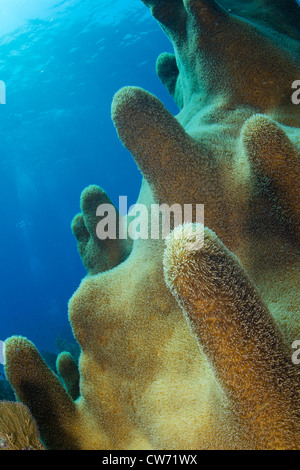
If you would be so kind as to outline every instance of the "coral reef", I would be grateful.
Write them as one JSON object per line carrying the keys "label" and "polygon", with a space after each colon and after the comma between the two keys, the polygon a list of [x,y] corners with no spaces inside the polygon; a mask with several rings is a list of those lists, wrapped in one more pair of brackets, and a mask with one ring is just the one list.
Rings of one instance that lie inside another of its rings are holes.
{"label": "coral reef", "polygon": [[0,450],[45,450],[45,449],[40,440],[36,424],[26,406],[21,403],[2,401],[0,404]]}
{"label": "coral reef", "polygon": [[75,337],[80,345],[80,397],[75,400],[78,388],[78,374],[69,354],[60,358],[58,366],[65,388],[47,366],[32,343],[24,337],[11,337],[6,342],[6,373],[19,399],[28,406],[37,422],[45,445],[52,449],[299,449],[299,374],[291,359],[290,343],[300,337],[299,260],[299,188],[300,109],[291,102],[291,84],[300,77],[299,6],[293,0],[222,0],[222,5],[212,0],[144,0],[174,45],[174,54],[162,54],[157,60],[157,73],[179,106],[180,113],[174,118],[154,96],[139,88],[129,87],[120,90],[113,99],[112,117],[120,139],[132,154],[144,177],[138,202],[150,208],[151,204],[205,204],[205,240],[203,248],[190,249],[189,245],[200,225],[187,225],[182,237],[176,237],[177,227],[167,241],[138,238],[132,243],[120,239],[100,241],[96,236],[97,206],[110,200],[98,186],[89,186],[81,196],[81,212],[71,223],[80,254],[88,274],[69,302],[69,316]]}

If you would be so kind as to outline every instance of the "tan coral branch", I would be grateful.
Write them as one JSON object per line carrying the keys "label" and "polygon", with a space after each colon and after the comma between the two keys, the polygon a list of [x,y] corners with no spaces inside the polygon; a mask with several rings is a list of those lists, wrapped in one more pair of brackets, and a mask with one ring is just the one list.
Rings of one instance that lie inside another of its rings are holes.
{"label": "tan coral branch", "polygon": [[187,314],[199,339],[200,343],[212,364],[218,379],[226,390],[234,408],[244,427],[244,440],[251,436],[254,448],[289,449],[298,447],[295,422],[299,419],[300,404],[296,389],[299,379],[289,356],[289,352],[281,333],[238,260],[222,243],[211,230],[205,228],[205,239],[203,248],[194,249],[192,241],[198,231],[202,230],[201,226],[196,227],[191,224],[175,229],[168,240],[164,258],[165,279],[167,284]]}

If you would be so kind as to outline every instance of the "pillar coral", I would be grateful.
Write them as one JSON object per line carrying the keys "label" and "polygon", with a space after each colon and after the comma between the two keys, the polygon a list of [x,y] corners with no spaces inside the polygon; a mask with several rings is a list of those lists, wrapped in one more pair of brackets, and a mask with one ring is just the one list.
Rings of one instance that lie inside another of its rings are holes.
{"label": "pillar coral", "polygon": [[174,118],[156,97],[139,88],[127,86],[115,95],[112,106],[112,117],[120,139],[132,154],[144,177],[138,202],[150,207],[152,203],[205,204],[205,242],[201,249],[189,249],[190,242],[202,226],[186,223],[182,237],[176,237],[177,226],[167,241],[138,239],[133,242],[117,240],[100,241],[96,235],[96,207],[109,198],[98,186],[89,186],[81,195],[81,212],[71,223],[80,254],[88,273],[69,302],[69,317],[75,336],[81,347],[79,366],[80,383],[73,359],[66,353],[58,358],[57,366],[65,385],[50,371],[32,343],[24,337],[11,337],[6,342],[6,373],[19,399],[29,407],[38,424],[44,443],[53,449],[299,449],[299,373],[291,358],[293,341],[300,338],[299,265],[299,189],[300,107],[291,103],[292,83],[300,77],[300,8],[293,0],[222,0],[222,5],[212,0],[144,0],[174,46],[174,55],[165,53],[157,59],[157,73],[179,107],[179,114]]}

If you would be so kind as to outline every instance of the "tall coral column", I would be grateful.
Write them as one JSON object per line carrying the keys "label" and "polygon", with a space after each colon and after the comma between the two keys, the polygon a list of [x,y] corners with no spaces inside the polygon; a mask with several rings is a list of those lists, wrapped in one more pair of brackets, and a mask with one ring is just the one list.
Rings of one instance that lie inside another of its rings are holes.
{"label": "tall coral column", "polygon": [[48,368],[31,342],[25,338],[13,337],[6,341],[6,373],[19,399],[27,405],[35,418],[45,443],[49,448],[70,449],[292,449],[299,448],[299,374],[291,360],[291,343],[300,337],[299,181],[300,107],[291,103],[292,83],[300,77],[300,7],[292,0],[225,0],[220,3],[212,0],[144,0],[174,45],[174,54],[164,53],[157,60],[157,72],[179,107],[179,115],[173,117],[156,97],[138,87],[125,87],[115,94],[112,106],[112,118],[121,141],[132,154],[144,177],[138,202],[147,208],[148,222],[152,204],[205,204],[205,230],[204,247],[190,250],[191,234],[176,238],[177,226],[165,246],[163,239],[99,240],[96,232],[98,204],[110,202],[105,192],[97,186],[89,186],[81,196],[81,211],[71,223],[80,255],[88,273],[69,303],[69,316],[74,335],[81,347],[79,374],[69,354],[58,357],[57,365],[65,386]]}
{"label": "tall coral column", "polygon": [[167,284],[186,313],[209,359],[213,365],[217,377],[226,391],[233,409],[244,425],[245,440],[248,434],[254,434],[257,448],[274,449],[296,449],[300,443],[299,425],[300,401],[297,391],[300,376],[290,359],[289,350],[286,346],[282,335],[266,306],[260,299],[259,294],[235,256],[226,248],[211,230],[205,228],[205,241],[202,249],[194,249],[192,240],[202,227],[187,226],[175,228],[168,241],[164,256],[165,277]]}

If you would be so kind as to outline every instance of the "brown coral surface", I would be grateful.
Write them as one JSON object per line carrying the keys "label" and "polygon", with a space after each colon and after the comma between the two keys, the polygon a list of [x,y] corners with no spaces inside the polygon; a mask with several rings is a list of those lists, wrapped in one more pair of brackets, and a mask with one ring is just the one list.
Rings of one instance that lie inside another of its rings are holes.
{"label": "brown coral surface", "polygon": [[40,440],[36,424],[28,409],[24,404],[15,402],[1,401],[0,404],[0,450],[45,450]]}
{"label": "brown coral surface", "polygon": [[81,257],[89,273],[69,302],[69,316],[75,336],[82,349],[79,365],[80,377],[80,396],[75,402],[78,378],[72,359],[67,354],[57,361],[66,389],[48,368],[31,342],[23,337],[12,337],[6,341],[6,373],[19,399],[28,406],[37,422],[45,444],[54,449],[292,449],[299,448],[299,374],[291,359],[291,343],[300,337],[299,310],[299,189],[300,107],[291,103],[292,83],[300,77],[300,8],[293,0],[225,0],[220,3],[210,0],[144,0],[174,45],[174,55],[162,53],[157,62],[157,72],[181,110],[174,118],[158,99],[140,88],[130,87],[120,90],[113,100],[112,117],[121,141],[132,154],[144,177],[138,202],[150,208],[151,204],[205,204],[205,239],[203,248],[189,249],[189,243],[202,226],[187,224],[183,236],[176,237],[176,228],[165,245],[164,240],[138,239],[133,242],[118,239],[101,242],[96,235],[96,207],[110,201],[103,190],[95,186],[88,187],[81,196],[81,213],[75,217],[72,225]]}

